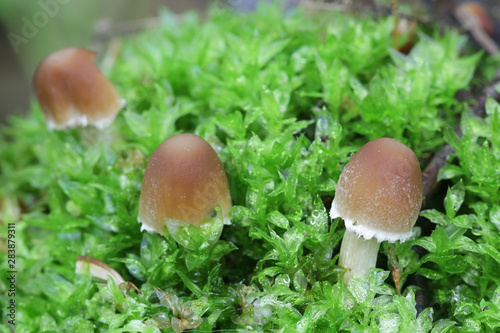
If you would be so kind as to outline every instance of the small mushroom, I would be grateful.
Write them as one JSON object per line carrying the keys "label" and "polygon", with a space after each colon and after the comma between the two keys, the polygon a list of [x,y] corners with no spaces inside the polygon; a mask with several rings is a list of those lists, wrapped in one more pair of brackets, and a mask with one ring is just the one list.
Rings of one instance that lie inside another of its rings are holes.
{"label": "small mushroom", "polygon": [[412,150],[402,143],[396,140],[388,138],[380,138],[367,143],[354,155],[343,169],[338,182],[330,214],[332,218],[342,217],[345,222],[346,230],[340,250],[339,265],[347,270],[342,278],[346,284],[353,275],[367,275],[370,269],[375,266],[380,242],[385,241],[393,242],[406,240],[411,236],[413,227],[418,217],[421,207],[423,193],[421,173],[418,160]]}
{"label": "small mushroom", "polygon": [[197,135],[185,133],[172,136],[159,145],[150,158],[145,171],[139,203],[139,215],[138,219],[142,226],[141,230],[146,230],[152,232],[163,233],[166,222],[190,224],[198,227],[211,220],[215,208],[220,206],[223,221],[229,224],[229,213],[231,205],[231,201],[228,183],[223,165],[219,157],[212,147],[203,139]]}
{"label": "small mushroom", "polygon": [[105,263],[95,258],[87,256],[77,256],[77,259],[75,271],[78,274],[84,275],[89,273],[91,277],[106,281],[110,277],[113,279],[116,285],[119,285],[125,282],[122,276],[115,270],[111,267]]}
{"label": "small mushroom", "polygon": [[39,65],[34,75],[33,82],[34,90],[45,117],[47,127],[51,130],[91,125],[100,129],[109,126],[125,103],[112,84],[101,72],[94,61],[96,53],[82,48],[70,47],[55,52],[46,57]]}

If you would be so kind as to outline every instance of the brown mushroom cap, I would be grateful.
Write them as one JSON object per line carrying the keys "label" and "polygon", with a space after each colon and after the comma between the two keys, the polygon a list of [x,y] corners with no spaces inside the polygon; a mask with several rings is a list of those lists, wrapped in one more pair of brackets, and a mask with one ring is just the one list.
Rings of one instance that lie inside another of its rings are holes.
{"label": "brown mushroom cap", "polygon": [[143,181],[139,205],[139,221],[143,224],[142,229],[162,233],[165,223],[165,219],[172,219],[199,226],[208,215],[220,204],[223,219],[228,220],[231,201],[228,183],[222,162],[212,147],[203,139],[197,135],[185,133],[172,136],[159,145],[151,157],[147,165]]}
{"label": "brown mushroom cap", "polygon": [[402,143],[396,140],[388,138],[380,138],[367,143],[353,156],[345,167],[340,176],[330,214],[332,218],[342,217],[348,230],[353,231],[367,239],[374,237],[380,242],[386,240],[393,242],[397,240],[403,241],[411,236],[411,231],[419,215],[423,196],[421,172],[418,160],[412,150]]}
{"label": "brown mushroom cap", "polygon": [[35,94],[44,113],[48,129],[63,129],[72,127],[92,125],[99,128],[105,127],[112,123],[117,114],[125,103],[109,80],[104,76],[94,62],[95,52],[81,48],[71,47],[54,52],[45,58],[38,67],[34,75],[33,82]]}

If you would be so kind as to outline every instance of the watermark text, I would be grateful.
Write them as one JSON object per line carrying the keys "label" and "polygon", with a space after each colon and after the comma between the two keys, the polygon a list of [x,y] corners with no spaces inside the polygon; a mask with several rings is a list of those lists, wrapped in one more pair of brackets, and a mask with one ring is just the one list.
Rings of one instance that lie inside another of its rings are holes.
{"label": "watermark text", "polygon": [[8,301],[7,310],[6,314],[8,323],[15,326],[16,314],[16,273],[17,275],[16,266],[16,254],[15,227],[15,223],[9,223],[8,226],[7,244],[8,266],[7,276],[6,281]]}

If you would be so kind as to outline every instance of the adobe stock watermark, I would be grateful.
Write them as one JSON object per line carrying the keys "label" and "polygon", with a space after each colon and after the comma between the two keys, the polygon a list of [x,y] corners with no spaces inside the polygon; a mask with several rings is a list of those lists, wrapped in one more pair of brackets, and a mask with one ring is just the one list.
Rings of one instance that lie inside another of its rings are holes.
{"label": "adobe stock watermark", "polygon": [[24,16],[21,18],[22,24],[19,32],[9,32],[8,35],[9,40],[16,54],[19,52],[19,46],[29,43],[29,41],[36,37],[40,29],[47,25],[51,18],[55,17],[59,13],[61,5],[65,5],[72,1],[70,0],[39,0],[38,3],[40,10],[36,11],[31,17]]}

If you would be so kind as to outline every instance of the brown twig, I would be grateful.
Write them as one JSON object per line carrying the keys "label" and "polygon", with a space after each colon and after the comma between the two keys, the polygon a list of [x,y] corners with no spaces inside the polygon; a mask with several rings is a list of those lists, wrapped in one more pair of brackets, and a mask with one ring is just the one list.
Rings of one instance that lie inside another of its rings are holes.
{"label": "brown twig", "polygon": [[130,35],[137,33],[141,31],[158,27],[160,24],[160,19],[157,17],[151,17],[142,19],[127,21],[116,25],[112,25],[106,21],[102,21],[96,26],[96,30],[93,36],[93,40],[98,43],[104,41],[114,38],[119,37]]}
{"label": "brown twig", "polygon": [[[376,1],[371,0],[355,2],[357,1],[346,1],[326,2],[318,0],[299,0],[299,6],[309,12],[338,11],[336,12],[359,14],[370,14],[377,18],[381,16],[387,16],[392,11],[392,7],[376,6]],[[423,16],[416,16],[398,12],[398,20],[402,18],[413,20],[423,23],[428,23],[432,22],[431,17]]]}
{"label": "brown twig", "polygon": [[[423,205],[424,207],[427,201],[438,188],[437,176],[440,170],[446,163],[450,156],[453,152],[453,148],[449,144],[445,143],[432,158],[430,162],[422,173],[423,187]],[[484,117],[486,113],[485,110],[485,103],[488,97],[498,100],[500,97],[500,93],[496,90],[496,86],[500,83],[500,68],[499,68],[490,83],[484,87],[481,94],[471,108],[471,111],[474,116],[480,117]],[[462,134],[460,126],[456,126],[455,131],[461,138]]]}
{"label": "brown twig", "polygon": [[480,8],[480,12],[478,12],[479,5],[466,2],[457,6],[454,11],[454,15],[462,27],[469,32],[474,39],[485,51],[491,55],[495,55],[500,52],[500,48],[495,42],[488,34],[485,30],[481,21],[481,17],[478,15],[485,15]]}
{"label": "brown twig", "polygon": [[423,188],[423,201],[422,205],[424,208],[426,204],[431,195],[437,190],[438,186],[437,176],[440,170],[446,163],[449,157],[453,152],[453,148],[449,144],[445,143],[438,151],[433,157],[432,159],[425,169],[422,174]]}

